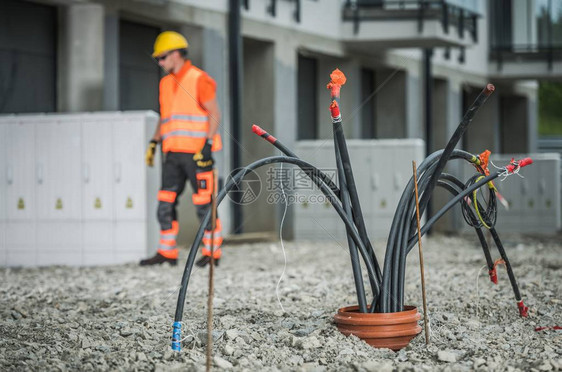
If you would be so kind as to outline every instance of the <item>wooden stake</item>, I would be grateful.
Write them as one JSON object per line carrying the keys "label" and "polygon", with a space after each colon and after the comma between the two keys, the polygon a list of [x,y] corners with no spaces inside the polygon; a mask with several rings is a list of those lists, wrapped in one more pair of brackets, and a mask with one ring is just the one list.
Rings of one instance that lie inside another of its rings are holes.
{"label": "wooden stake", "polygon": [[212,334],[213,312],[214,282],[214,234],[216,226],[216,215],[217,217],[216,208],[216,170],[213,168],[212,184],[213,190],[211,196],[211,241],[210,248],[211,256],[209,272],[208,308],[207,315],[207,331],[208,335],[207,339],[206,358],[206,371],[211,371],[212,361],[212,341],[213,343]]}
{"label": "wooden stake", "polygon": [[428,320],[427,312],[426,293],[425,289],[424,268],[422,249],[421,232],[421,227],[419,209],[419,197],[418,193],[417,172],[417,168],[416,163],[414,160],[412,163],[413,167],[413,171],[415,190],[416,212],[417,221],[418,239],[420,266],[423,302],[424,322],[426,345],[430,344],[429,343],[429,339]]}

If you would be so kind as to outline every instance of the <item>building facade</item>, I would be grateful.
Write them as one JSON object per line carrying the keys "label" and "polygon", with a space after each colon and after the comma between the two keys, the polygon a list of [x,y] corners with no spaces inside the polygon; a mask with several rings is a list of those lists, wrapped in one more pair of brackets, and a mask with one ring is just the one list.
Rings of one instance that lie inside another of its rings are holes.
{"label": "building facade", "polygon": [[[555,79],[562,76],[562,70],[556,48],[558,3],[539,0],[456,0],[430,1],[336,0],[35,0],[5,0],[0,3],[0,113],[108,111],[150,109],[158,111],[158,81],[163,74],[151,56],[154,39],[162,30],[175,30],[184,34],[190,43],[189,54],[193,62],[208,72],[218,82],[218,98],[223,114],[221,130],[225,147],[218,160],[224,179],[233,168],[276,153],[271,145],[255,137],[250,126],[257,123],[292,148],[298,140],[328,140],[332,138],[330,117],[328,112],[329,94],[325,87],[331,71],[337,67],[346,73],[348,81],[342,92],[342,108],[347,138],[423,138],[428,152],[442,148],[460,121],[464,112],[487,82],[496,84],[496,91],[474,121],[463,139],[462,148],[472,152],[524,153],[537,151],[537,79]],[[267,193],[262,193],[256,202],[242,207],[235,223],[224,218],[226,231],[277,231],[281,214],[281,205],[266,202]],[[240,7],[240,59],[232,60],[233,6]],[[239,86],[234,85],[232,63],[239,63]],[[180,212],[195,215],[186,197]],[[222,205],[223,213],[230,214],[234,203]],[[234,91],[239,112],[231,108]],[[263,181],[268,178],[264,171],[257,172]]]}

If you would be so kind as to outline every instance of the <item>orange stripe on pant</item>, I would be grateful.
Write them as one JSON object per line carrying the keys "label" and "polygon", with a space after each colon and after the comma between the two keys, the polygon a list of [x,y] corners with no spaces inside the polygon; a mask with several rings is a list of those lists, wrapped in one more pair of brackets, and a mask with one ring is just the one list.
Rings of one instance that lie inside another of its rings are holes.
{"label": "orange stripe on pant", "polygon": [[[193,193],[192,198],[194,205],[203,205],[211,203],[211,196],[213,192],[213,171],[198,172],[196,173],[197,189],[195,193]],[[215,192],[216,190],[216,184],[215,186]]]}
{"label": "orange stripe on pant", "polygon": [[174,203],[176,199],[177,193],[173,191],[165,190],[161,190],[158,192],[157,199],[159,201],[161,201],[170,203]]}
{"label": "orange stripe on pant", "polygon": [[[221,246],[223,242],[222,231],[222,226],[221,222],[218,217],[216,220],[216,226],[214,232],[214,238],[213,236],[214,246],[213,256],[216,260],[220,258],[222,254]],[[202,240],[205,247],[202,250],[203,256],[211,256],[211,230],[205,230],[204,236]]]}
{"label": "orange stripe on pant", "polygon": [[177,259],[179,252],[176,246],[176,239],[179,232],[179,223],[176,221],[172,221],[172,228],[167,230],[161,230],[160,235],[160,242],[158,252],[163,256],[167,258],[173,259]]}

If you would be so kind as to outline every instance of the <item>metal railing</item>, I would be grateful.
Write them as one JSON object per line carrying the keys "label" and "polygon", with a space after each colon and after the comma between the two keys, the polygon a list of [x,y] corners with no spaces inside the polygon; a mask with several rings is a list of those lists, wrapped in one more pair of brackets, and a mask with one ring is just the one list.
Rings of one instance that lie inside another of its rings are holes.
{"label": "metal railing", "polygon": [[448,35],[451,25],[456,27],[460,38],[464,38],[465,33],[469,33],[474,42],[478,42],[478,34],[477,21],[480,15],[473,11],[449,3],[444,0],[354,0],[356,1],[347,0],[343,7],[343,21],[354,21],[354,33],[358,34],[361,21],[394,20],[417,19],[418,25],[418,32],[423,33],[424,21],[431,19],[440,19],[444,32]]}
{"label": "metal railing", "polygon": [[524,61],[546,61],[549,71],[552,71],[554,61],[562,61],[562,44],[539,45],[537,44],[509,44],[507,45],[496,45],[491,47],[490,59],[497,61],[498,71],[502,70],[504,61],[510,61],[515,59],[519,62]]}
{"label": "metal railing", "polygon": [[[295,9],[293,13],[294,20],[298,23],[300,23],[301,19],[301,0],[288,0],[295,3]],[[270,3],[267,6],[267,11],[272,17],[276,17],[277,13],[277,0],[266,0]],[[249,10],[250,8],[250,0],[243,0],[242,6],[243,6],[245,10]]]}

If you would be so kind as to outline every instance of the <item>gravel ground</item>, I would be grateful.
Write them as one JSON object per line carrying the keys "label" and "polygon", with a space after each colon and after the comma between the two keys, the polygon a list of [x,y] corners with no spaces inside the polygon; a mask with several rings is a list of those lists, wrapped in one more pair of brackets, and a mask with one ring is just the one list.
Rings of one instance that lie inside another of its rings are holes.
{"label": "gravel ground", "polygon": [[[333,325],[332,318],[337,308],[355,303],[351,269],[345,243],[286,243],[287,268],[279,289],[282,310],[276,297],[276,286],[283,269],[283,254],[279,242],[228,246],[216,274],[214,309],[214,364],[217,369],[248,370],[345,370],[366,371],[419,370],[526,370],[549,371],[562,369],[562,331],[551,330],[535,331],[535,327],[562,325],[562,238],[507,237],[504,241],[526,304],[530,307],[529,318],[520,319],[505,269],[498,269],[499,285],[492,285],[485,269],[480,271],[485,262],[476,238],[435,236],[425,240],[424,247],[432,343],[426,347],[422,333],[400,352],[372,348],[355,337],[345,338]],[[185,309],[182,352],[170,351],[171,326],[182,268],[168,266],[145,268],[132,265],[89,268],[52,267],[33,269],[0,269],[0,370],[183,370],[203,370],[205,365],[207,270],[196,270],[192,277]],[[422,307],[417,254],[413,251],[408,260],[406,303]],[[383,242],[376,242],[378,257],[382,257]]]}

